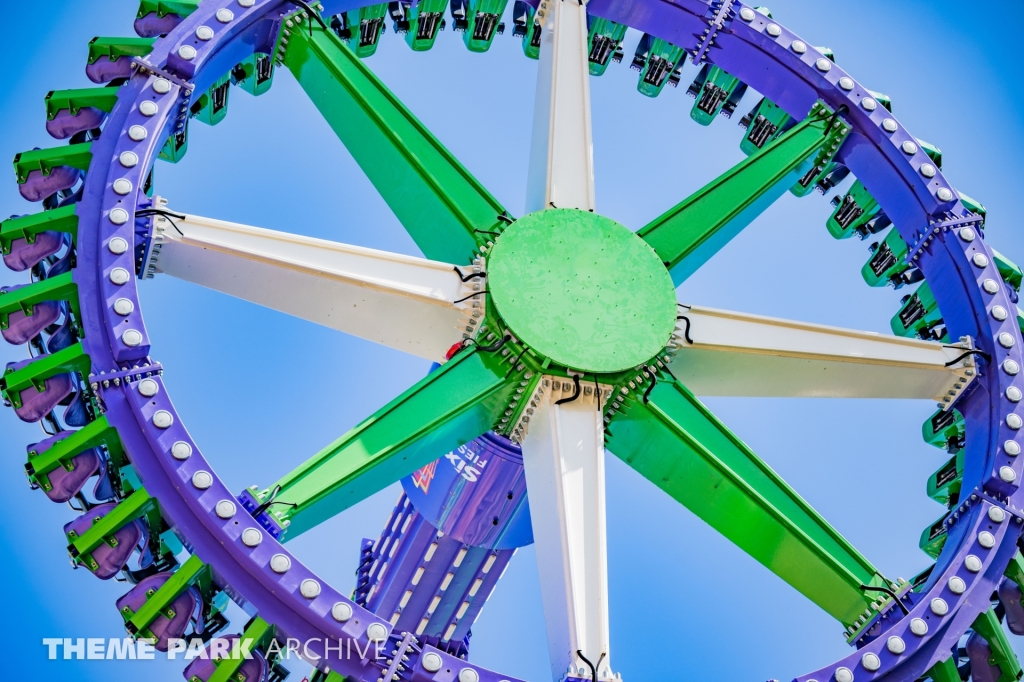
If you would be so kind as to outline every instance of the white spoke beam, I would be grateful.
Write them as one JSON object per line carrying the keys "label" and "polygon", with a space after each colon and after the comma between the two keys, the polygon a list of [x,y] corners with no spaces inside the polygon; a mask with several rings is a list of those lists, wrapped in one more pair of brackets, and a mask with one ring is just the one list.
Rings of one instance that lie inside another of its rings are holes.
{"label": "white spoke beam", "polygon": [[581,390],[577,399],[560,405],[555,403],[575,392],[552,390],[552,378],[545,377],[536,395],[537,406],[522,446],[553,678],[560,681],[569,671],[580,677],[591,678],[590,670],[577,651],[597,666],[600,680],[612,679],[609,657],[609,632],[603,423],[594,392]]}
{"label": "white spoke beam", "polygon": [[945,365],[963,355],[970,345],[945,346],[939,343],[694,306],[680,309],[680,314],[689,319],[692,345],[684,339],[685,321],[681,319],[677,334],[678,349],[670,365],[671,372],[695,394],[707,396],[881,398],[916,398],[947,402],[974,378],[974,356],[968,355],[950,366]]}
{"label": "white spoke beam", "polygon": [[[471,296],[485,287],[482,277],[462,282],[454,265],[186,214],[185,219],[157,217],[156,246],[147,268],[418,356],[439,361],[453,344],[461,340],[474,310],[483,311],[483,295]],[[472,265],[460,268],[467,275],[473,272]]]}
{"label": "white spoke beam", "polygon": [[528,184],[527,210],[531,212],[553,207],[595,210],[589,81],[588,32],[585,4],[579,0],[547,0],[538,11],[537,19],[543,27],[540,50]]}

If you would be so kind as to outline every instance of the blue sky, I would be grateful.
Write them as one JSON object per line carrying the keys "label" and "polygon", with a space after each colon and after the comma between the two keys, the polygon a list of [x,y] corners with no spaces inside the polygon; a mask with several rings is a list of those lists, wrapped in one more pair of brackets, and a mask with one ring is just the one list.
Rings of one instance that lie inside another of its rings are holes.
{"label": "blue sky", "polygon": [[[140,286],[146,321],[172,397],[190,431],[231,487],[270,483],[416,381],[428,368],[423,361],[160,276]],[[610,456],[608,497],[613,665],[627,679],[788,679],[836,659],[847,651],[836,622]],[[774,17],[813,44],[830,46],[843,66],[868,87],[892,95],[895,114],[913,133],[944,150],[944,170],[956,187],[987,204],[989,241],[1009,257],[1024,261],[1024,236],[1018,230],[1022,97],[1007,52],[1017,39],[1009,25],[957,2],[796,0],[771,3]],[[181,165],[158,164],[156,190],[182,211],[411,254],[417,249],[289,75],[281,74],[271,92],[257,99],[233,90],[228,117],[214,129],[193,123],[190,150]],[[709,399],[715,412],[886,574],[908,578],[928,565],[916,538],[943,510],[925,496],[925,479],[945,458],[920,440],[920,423],[932,412],[929,402]],[[112,637],[124,633],[113,603],[126,588],[69,568],[60,527],[75,515],[27,488],[22,471],[25,445],[41,438],[38,426],[20,423],[10,411],[0,414],[0,491],[8,519],[0,528],[6,558],[0,570],[8,594],[3,625],[8,672],[84,680],[180,679],[180,662],[46,661],[42,637]],[[818,194],[799,201],[788,194],[680,288],[680,301],[884,332],[903,292],[869,289],[860,278],[866,243],[831,240],[823,226],[831,208]],[[414,54],[389,31],[369,65],[514,215],[523,211],[536,62],[524,58],[510,28],[486,55],[470,54],[449,30],[429,53]],[[625,60],[592,83],[598,211],[636,229],[741,159],[738,117],[703,128],[690,121],[685,86],[649,100],[636,92],[636,73],[626,66],[640,35],[628,34]],[[95,35],[129,35],[136,6],[131,0],[51,1],[45,11],[20,12],[0,28],[8,65],[0,77],[0,155],[53,144],[44,131],[43,95],[50,89],[88,86],[84,69],[87,42]],[[472,659],[483,665],[540,682],[548,672],[534,554],[526,547],[514,560],[474,629]],[[376,537],[399,491],[394,486],[293,542],[297,554],[344,591],[351,588],[360,537]],[[20,199],[11,173],[0,187],[0,210],[4,215],[36,211]],[[0,363],[24,358],[24,350],[0,344]],[[0,284],[22,283],[20,276],[0,269]],[[743,114],[757,102],[750,92],[737,111]],[[692,64],[683,71],[684,86],[696,75]]]}

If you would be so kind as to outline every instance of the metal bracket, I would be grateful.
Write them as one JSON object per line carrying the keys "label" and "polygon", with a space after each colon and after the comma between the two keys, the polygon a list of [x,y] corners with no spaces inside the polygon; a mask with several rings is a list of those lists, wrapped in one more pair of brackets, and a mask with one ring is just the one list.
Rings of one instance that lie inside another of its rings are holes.
{"label": "metal bracket", "polygon": [[968,336],[962,336],[958,344],[948,345],[944,347],[963,352],[956,363],[949,366],[954,375],[946,394],[938,405],[941,410],[949,412],[960,397],[977,377],[977,364],[973,353],[976,349],[972,339]]}
{"label": "metal bracket", "polygon": [[692,63],[696,65],[703,63],[707,52],[713,44],[718,32],[724,25],[726,21],[730,16],[735,0],[715,0],[714,4],[718,5],[714,15],[710,18],[708,27],[704,30],[701,43],[693,53],[692,59]]}
{"label": "metal bracket", "polygon": [[908,252],[905,259],[908,264],[916,266],[921,254],[940,233],[965,227],[971,227],[980,231],[984,222],[983,217],[972,213],[967,216],[958,218],[950,217],[930,223],[930,231],[918,235],[917,241],[912,244],[908,244]]}

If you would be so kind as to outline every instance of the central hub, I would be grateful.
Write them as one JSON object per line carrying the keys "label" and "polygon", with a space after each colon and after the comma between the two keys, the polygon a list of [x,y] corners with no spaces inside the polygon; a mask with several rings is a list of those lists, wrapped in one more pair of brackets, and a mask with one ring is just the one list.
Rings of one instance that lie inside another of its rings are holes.
{"label": "central hub", "polygon": [[556,363],[582,372],[609,373],[630,369],[650,360],[667,344],[676,324],[676,300],[672,278],[651,247],[631,231],[607,217],[572,209],[551,209],[530,214],[514,222],[496,241],[487,259],[488,292],[500,316],[518,338],[542,355]]}

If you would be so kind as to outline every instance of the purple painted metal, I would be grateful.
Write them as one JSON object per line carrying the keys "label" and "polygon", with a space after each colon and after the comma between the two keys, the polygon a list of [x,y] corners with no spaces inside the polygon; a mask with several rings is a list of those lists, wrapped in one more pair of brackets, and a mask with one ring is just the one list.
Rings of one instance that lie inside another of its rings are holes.
{"label": "purple painted metal", "polygon": [[1010,632],[1016,635],[1024,635],[1024,605],[1022,605],[1022,589],[1017,583],[1008,578],[1004,578],[998,588],[998,596],[1005,610],[1006,625]]}
{"label": "purple painted metal", "polygon": [[[97,475],[97,481],[93,489],[94,500],[104,501],[110,499],[113,495],[107,476],[107,460],[97,448],[92,448],[72,458],[67,466],[59,466],[47,474],[38,475],[45,479],[44,492],[50,500],[59,503],[67,502],[80,492],[90,477]],[[27,447],[27,451],[38,456],[49,450],[55,443],[72,435],[73,431],[61,431],[55,435]]]}
{"label": "purple painted metal", "polygon": [[[119,528],[112,536],[117,543],[112,545],[105,542],[90,553],[97,566],[91,573],[102,580],[110,579],[119,573],[135,550],[145,551],[149,537],[148,528],[143,520],[137,519]],[[74,520],[64,526],[65,535],[73,534],[80,536],[90,529],[98,519],[114,510],[118,503],[112,502],[93,507]]]}
{"label": "purple painted metal", "polygon": [[[202,598],[196,587],[188,587],[168,604],[168,610],[174,613],[169,617],[163,611],[147,628],[155,639],[153,643],[154,648],[160,651],[167,651],[170,639],[181,638],[190,624],[194,625],[197,634],[201,634],[204,628]],[[165,571],[144,578],[116,602],[117,609],[123,616],[133,614],[145,605],[152,593],[160,589],[174,573]]]}
{"label": "purple painted metal", "polygon": [[[58,301],[44,301],[33,305],[31,314],[27,315],[21,309],[9,314],[8,326],[0,330],[3,339],[9,343],[17,345],[26,343],[40,333],[44,328],[57,321],[63,308]],[[13,287],[0,287],[0,293],[11,292],[29,285],[21,285]]]}
{"label": "purple painted metal", "polygon": [[67,139],[78,133],[99,128],[107,116],[106,111],[93,107],[83,107],[73,114],[69,109],[62,109],[52,118],[47,120],[45,126],[48,133],[56,139]]}
{"label": "purple painted metal", "polygon": [[175,14],[168,14],[161,16],[156,12],[150,12],[144,16],[137,18],[134,23],[134,29],[137,35],[141,37],[151,38],[166,35],[172,31],[182,21],[182,17]]}
{"label": "purple painted metal", "polygon": [[24,199],[31,202],[38,202],[60,191],[69,189],[74,186],[81,176],[81,170],[68,166],[59,166],[52,169],[46,174],[38,170],[31,171],[27,174],[26,181],[19,185],[19,192]]}
{"label": "purple painted metal", "polygon": [[5,266],[15,271],[24,271],[38,264],[41,260],[57,253],[66,242],[63,233],[55,231],[48,231],[37,234],[32,242],[22,239],[12,241],[10,253],[3,254],[3,259]]}
{"label": "purple painted metal", "polygon": [[[48,414],[62,401],[63,401],[75,391],[75,381],[72,373],[54,375],[44,380],[42,391],[32,387],[22,390],[19,396],[20,406],[15,406],[15,413],[22,420],[28,422],[38,421]],[[24,368],[36,360],[31,358],[27,360],[7,364],[6,368],[8,372]]]}

